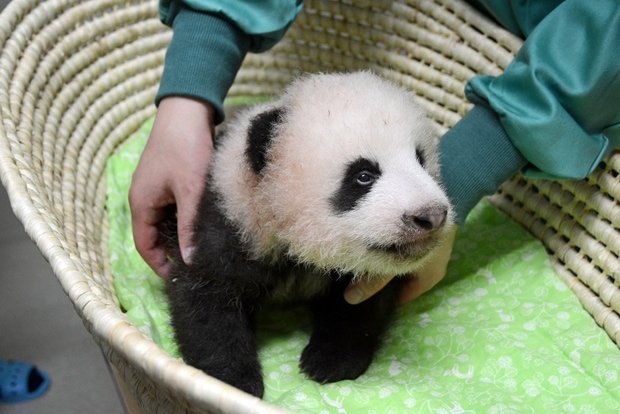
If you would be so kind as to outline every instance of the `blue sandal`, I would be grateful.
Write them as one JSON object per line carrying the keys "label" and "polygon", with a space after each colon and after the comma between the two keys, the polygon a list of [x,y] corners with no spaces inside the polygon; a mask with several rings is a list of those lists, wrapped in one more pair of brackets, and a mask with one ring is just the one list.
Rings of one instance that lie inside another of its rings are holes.
{"label": "blue sandal", "polygon": [[38,397],[44,394],[48,388],[50,382],[47,374],[39,370],[34,366],[23,362],[10,360],[0,360],[0,403],[12,403],[30,400]]}

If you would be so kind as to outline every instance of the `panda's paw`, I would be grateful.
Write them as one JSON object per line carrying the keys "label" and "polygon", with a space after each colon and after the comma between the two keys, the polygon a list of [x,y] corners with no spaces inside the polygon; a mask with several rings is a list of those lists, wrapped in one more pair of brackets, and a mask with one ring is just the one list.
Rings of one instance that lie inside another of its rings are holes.
{"label": "panda's paw", "polygon": [[263,380],[261,374],[257,377],[247,376],[243,378],[240,378],[232,384],[237,388],[245,392],[260,398],[262,398],[264,393],[264,385]]}
{"label": "panda's paw", "polygon": [[302,353],[300,360],[300,368],[309,378],[319,383],[330,383],[348,379],[355,379],[361,375],[366,371],[372,360],[373,352],[361,349],[352,349],[349,347],[342,348],[340,343],[311,340]]}
{"label": "panda's paw", "polygon": [[203,371],[207,374],[224,382],[240,390],[260,398],[262,398],[264,391],[264,384],[261,370],[259,365],[253,361],[241,361],[242,358],[232,359],[221,358],[215,365],[214,363],[197,365]]}

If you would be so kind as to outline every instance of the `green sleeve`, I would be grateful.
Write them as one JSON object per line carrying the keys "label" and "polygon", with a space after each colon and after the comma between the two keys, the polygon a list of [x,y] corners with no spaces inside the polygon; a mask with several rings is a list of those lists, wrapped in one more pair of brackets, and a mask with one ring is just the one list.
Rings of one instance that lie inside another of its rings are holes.
{"label": "green sleeve", "polygon": [[441,162],[441,171],[444,187],[454,209],[456,223],[462,226],[467,215],[479,201],[482,197],[495,193],[501,184],[523,168],[527,162],[513,145],[500,123],[499,119],[495,113],[484,105],[477,105],[440,139],[439,149]]}
{"label": "green sleeve", "polygon": [[578,179],[587,176],[610,150],[620,145],[620,60],[617,55],[620,42],[620,8],[616,0],[583,1],[579,0],[566,0],[552,9],[546,16],[527,21],[527,4],[536,2],[512,2],[526,5],[516,10],[515,24],[527,37],[522,49],[503,74],[496,77],[484,76],[473,78],[466,86],[466,94],[473,102],[483,102],[495,112],[512,143],[529,162],[525,172],[529,177]]}
{"label": "green sleeve", "polygon": [[188,8],[196,11],[219,16],[233,23],[244,33],[251,37],[250,52],[261,52],[269,49],[281,39],[302,8],[304,0],[263,0],[259,1],[251,0],[160,0],[159,9],[161,19],[165,22],[171,22],[180,8]]}
{"label": "green sleeve", "polygon": [[274,1],[255,2],[245,1],[225,2],[189,0],[185,2],[170,0],[161,0],[160,5],[160,14],[162,21],[173,28],[173,37],[166,54],[164,70],[156,98],[156,105],[167,96],[185,96],[211,103],[216,111],[216,124],[224,120],[223,101],[232,84],[245,56],[249,52],[261,52],[272,46],[283,36],[301,8],[301,1]]}

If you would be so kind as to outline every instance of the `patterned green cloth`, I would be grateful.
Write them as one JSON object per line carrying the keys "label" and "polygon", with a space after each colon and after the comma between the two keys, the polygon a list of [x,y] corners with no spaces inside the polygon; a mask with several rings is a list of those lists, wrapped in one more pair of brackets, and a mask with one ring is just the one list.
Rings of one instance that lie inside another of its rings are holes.
{"label": "patterned green cloth", "polygon": [[[308,339],[310,327],[308,315],[302,307],[266,310],[260,315],[258,329],[260,353],[266,384],[265,400],[296,412],[313,413],[620,413],[620,351],[584,310],[574,296],[552,271],[543,246],[520,227],[483,201],[476,207],[459,233],[447,276],[436,288],[416,301],[399,308],[398,317],[369,370],[357,380],[321,385],[304,378],[298,367],[298,359]],[[133,246],[127,196],[131,175],[152,124],[148,122],[136,137],[125,144],[109,161],[107,175],[111,262],[118,297],[129,318],[145,333],[173,355],[178,355],[169,324],[162,282],[142,261]]]}

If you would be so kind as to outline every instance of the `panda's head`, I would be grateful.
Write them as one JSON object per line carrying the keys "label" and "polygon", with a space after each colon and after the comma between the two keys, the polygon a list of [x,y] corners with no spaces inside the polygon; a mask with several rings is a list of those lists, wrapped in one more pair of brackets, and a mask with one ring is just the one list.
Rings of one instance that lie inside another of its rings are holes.
{"label": "panda's head", "polygon": [[368,72],[350,74],[321,74],[304,77],[294,83],[278,101],[249,110],[225,137],[216,155],[213,178],[229,218],[236,222],[256,255],[264,255],[283,251],[297,260],[323,268],[351,271],[358,275],[383,275],[407,273],[415,270],[442,240],[452,221],[451,206],[439,183],[438,140],[431,123],[413,100],[410,93]]}

